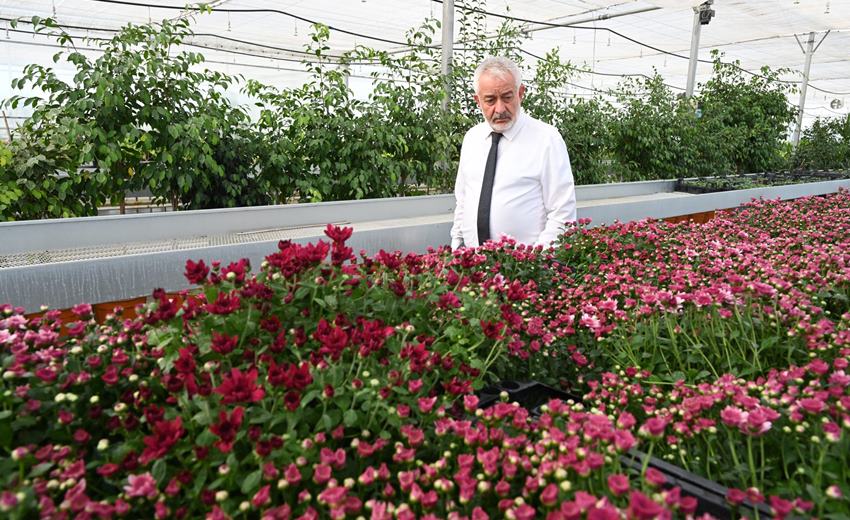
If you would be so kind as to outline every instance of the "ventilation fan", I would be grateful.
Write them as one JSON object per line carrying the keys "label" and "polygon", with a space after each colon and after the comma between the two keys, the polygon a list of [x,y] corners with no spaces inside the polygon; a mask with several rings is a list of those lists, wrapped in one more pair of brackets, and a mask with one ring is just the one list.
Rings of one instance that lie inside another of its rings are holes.
{"label": "ventilation fan", "polygon": [[843,100],[835,98],[837,99],[833,99],[830,103],[830,107],[833,109],[838,109],[842,108],[843,104]]}

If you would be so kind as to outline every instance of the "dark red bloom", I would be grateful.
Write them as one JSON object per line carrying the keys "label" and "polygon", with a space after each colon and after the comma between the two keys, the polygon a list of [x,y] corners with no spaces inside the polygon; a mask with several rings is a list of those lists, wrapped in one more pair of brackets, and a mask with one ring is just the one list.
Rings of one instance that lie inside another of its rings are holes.
{"label": "dark red bloom", "polygon": [[212,336],[211,350],[222,355],[226,355],[233,351],[238,344],[239,340],[238,336],[228,336],[225,334],[219,334],[213,331]]}
{"label": "dark red bloom", "polygon": [[483,331],[486,337],[494,340],[498,340],[502,339],[501,333],[505,326],[504,322],[492,322],[484,320],[481,320],[480,323]]}
{"label": "dark red bloom", "polygon": [[193,349],[188,348],[181,348],[179,351],[179,357],[174,363],[174,367],[178,373],[185,374],[194,373],[196,366]]}
{"label": "dark red bloom", "polygon": [[163,457],[168,451],[183,435],[185,431],[182,427],[182,418],[179,416],[170,421],[162,420],[155,423],[153,429],[153,435],[144,437],[143,441],[146,447],[139,459],[140,463],[144,465],[155,459]]}
{"label": "dark red bloom", "polygon": [[300,405],[301,400],[301,396],[299,392],[293,390],[286,393],[284,397],[284,401],[286,408],[290,411],[295,411]]}
{"label": "dark red bloom", "polygon": [[241,402],[256,402],[264,398],[265,392],[263,388],[256,385],[257,375],[257,371],[255,368],[243,373],[237,368],[232,368],[229,374],[225,374],[220,385],[213,390],[222,396],[222,402],[226,404]]}
{"label": "dark red bloom", "polygon": [[231,451],[233,443],[240,428],[243,420],[244,410],[242,407],[237,407],[229,415],[224,411],[219,411],[219,421],[209,427],[211,431],[221,439],[213,444],[223,453],[227,453]]}
{"label": "dark red bloom", "polygon": [[209,273],[209,269],[205,264],[203,260],[200,260],[196,263],[189,259],[186,263],[184,275],[190,283],[197,284],[201,284],[205,281],[207,276]]}
{"label": "dark red bloom", "polygon": [[351,237],[353,232],[353,228],[349,227],[340,227],[328,224],[325,230],[324,229],[324,234],[336,243],[344,243]]}
{"label": "dark red bloom", "polygon": [[241,302],[239,296],[222,292],[217,295],[215,302],[206,305],[204,309],[213,314],[224,315],[229,314],[239,309]]}

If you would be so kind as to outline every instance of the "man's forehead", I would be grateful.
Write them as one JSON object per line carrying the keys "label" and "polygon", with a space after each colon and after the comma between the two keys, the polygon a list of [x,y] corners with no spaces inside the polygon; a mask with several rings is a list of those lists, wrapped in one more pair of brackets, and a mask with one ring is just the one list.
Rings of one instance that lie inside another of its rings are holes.
{"label": "man's forehead", "polygon": [[488,73],[482,75],[479,80],[479,89],[482,93],[486,90],[489,93],[497,93],[502,94],[516,91],[517,89],[512,78],[508,75],[500,75]]}

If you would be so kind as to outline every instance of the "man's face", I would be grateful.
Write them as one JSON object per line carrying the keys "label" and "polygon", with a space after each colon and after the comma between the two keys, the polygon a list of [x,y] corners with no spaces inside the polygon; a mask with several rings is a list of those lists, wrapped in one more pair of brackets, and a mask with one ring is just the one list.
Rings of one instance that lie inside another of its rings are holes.
{"label": "man's face", "polygon": [[501,133],[511,128],[515,122],[525,90],[524,84],[517,89],[510,74],[499,75],[486,72],[479,77],[478,90],[474,98],[481,110],[485,119],[494,131]]}

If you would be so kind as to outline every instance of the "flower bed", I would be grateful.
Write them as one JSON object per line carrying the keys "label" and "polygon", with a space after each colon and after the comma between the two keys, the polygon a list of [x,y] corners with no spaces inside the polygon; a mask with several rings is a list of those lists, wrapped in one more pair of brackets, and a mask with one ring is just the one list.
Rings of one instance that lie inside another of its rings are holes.
{"label": "flower bed", "polygon": [[[593,518],[691,516],[697,505],[652,466],[624,464],[620,456],[635,447],[730,488],[728,505],[764,502],[775,514],[848,515],[848,388],[850,195],[843,193],[785,203],[764,200],[721,215],[705,225],[648,221],[600,228],[571,227],[552,251],[530,249],[507,242],[456,253],[443,249],[422,255],[383,252],[357,258],[345,244],[352,230],[327,226],[328,242],[302,246],[283,241],[254,275],[246,261],[226,265],[187,262],[186,277],[199,288],[182,295],[180,304],[158,289],[136,319],[123,319],[119,310],[98,325],[88,304],[75,307],[76,321],[61,324],[55,311],[30,320],[7,304],[0,324],[3,370],[0,422],[0,506],[10,517],[304,517]],[[552,401],[531,418],[523,408],[503,401],[481,411],[474,392],[497,380],[541,380],[583,397],[584,404]]]}

